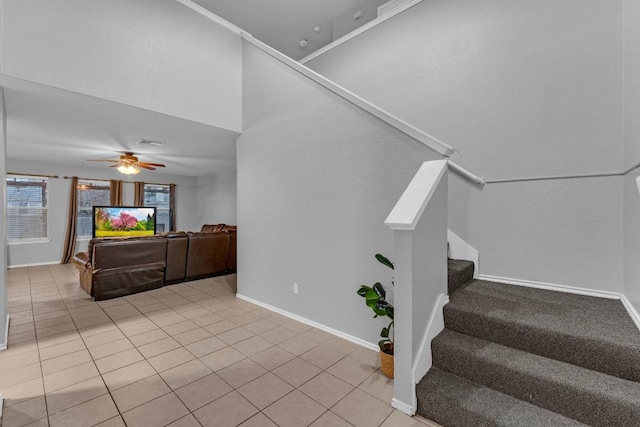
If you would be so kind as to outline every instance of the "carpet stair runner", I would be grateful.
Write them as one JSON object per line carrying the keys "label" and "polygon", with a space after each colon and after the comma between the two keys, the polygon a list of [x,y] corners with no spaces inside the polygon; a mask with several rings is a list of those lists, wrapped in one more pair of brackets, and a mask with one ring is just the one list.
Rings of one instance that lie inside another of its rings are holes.
{"label": "carpet stair runner", "polygon": [[449,260],[449,283],[450,301],[444,308],[445,329],[432,342],[433,367],[417,386],[418,414],[446,426],[640,426],[640,332],[620,301],[491,282],[473,279],[473,264],[467,261]]}

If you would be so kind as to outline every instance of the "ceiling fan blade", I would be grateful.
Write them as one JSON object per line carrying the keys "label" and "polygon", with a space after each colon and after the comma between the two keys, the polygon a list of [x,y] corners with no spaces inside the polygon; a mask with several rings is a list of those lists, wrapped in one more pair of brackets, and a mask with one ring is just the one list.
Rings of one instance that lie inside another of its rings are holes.
{"label": "ceiling fan blade", "polygon": [[142,168],[149,170],[154,170],[157,168],[149,166],[145,165],[147,164],[142,164],[140,163],[135,166],[137,166],[141,168]]}
{"label": "ceiling fan blade", "polygon": [[104,162],[120,162],[120,160],[116,160],[108,159],[110,160],[98,159],[87,159],[87,161]]}
{"label": "ceiling fan blade", "polygon": [[138,165],[142,166],[143,165],[150,166],[161,167],[165,167],[165,165],[163,164],[156,163],[142,162],[138,162]]}

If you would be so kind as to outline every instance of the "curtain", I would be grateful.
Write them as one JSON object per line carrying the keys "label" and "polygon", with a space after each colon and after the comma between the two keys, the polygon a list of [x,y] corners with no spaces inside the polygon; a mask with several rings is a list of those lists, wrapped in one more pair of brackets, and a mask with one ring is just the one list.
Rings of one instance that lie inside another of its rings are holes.
{"label": "curtain", "polygon": [[138,207],[144,206],[144,189],[145,185],[144,182],[136,181],[134,181],[134,198],[133,205],[136,206],[140,206]]}
{"label": "curtain", "polygon": [[171,183],[169,187],[170,203],[169,213],[170,225],[170,231],[176,231],[176,223],[177,225],[176,218],[176,185]]}
{"label": "curtain", "polygon": [[68,214],[66,230],[63,253],[61,264],[65,264],[70,262],[75,252],[77,232],[78,202],[78,194],[77,190],[78,186],[78,177],[74,175],[71,180],[69,195]]}
{"label": "curtain", "polygon": [[122,206],[123,202],[123,180],[115,180],[111,179],[110,182],[110,206]]}

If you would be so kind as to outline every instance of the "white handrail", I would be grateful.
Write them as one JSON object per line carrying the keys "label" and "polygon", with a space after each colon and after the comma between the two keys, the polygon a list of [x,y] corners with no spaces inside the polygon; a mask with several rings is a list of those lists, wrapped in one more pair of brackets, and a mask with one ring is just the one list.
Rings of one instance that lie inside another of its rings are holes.
{"label": "white handrail", "polygon": [[453,162],[448,159],[448,165],[451,170],[458,175],[463,178],[479,186],[483,186],[486,184],[486,180],[472,173],[466,169]]}

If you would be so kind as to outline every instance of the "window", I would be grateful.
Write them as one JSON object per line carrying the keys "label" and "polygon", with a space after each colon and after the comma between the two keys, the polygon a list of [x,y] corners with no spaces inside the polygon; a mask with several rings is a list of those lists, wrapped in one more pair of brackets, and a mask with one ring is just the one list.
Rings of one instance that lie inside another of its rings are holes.
{"label": "window", "polygon": [[93,234],[92,226],[93,206],[106,206],[110,205],[110,189],[108,183],[103,182],[83,180],[78,182],[78,210],[77,233],[77,238],[90,238]]}
{"label": "window", "polygon": [[144,192],[144,206],[152,207],[156,207],[156,229],[157,233],[171,231],[170,193],[170,189],[168,185],[145,185]]}
{"label": "window", "polygon": [[47,224],[48,220],[47,197],[47,188],[48,182],[47,178],[33,177],[13,176],[9,175],[6,179],[7,185],[7,240],[47,239],[48,235],[48,231]]}

